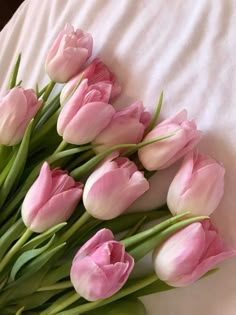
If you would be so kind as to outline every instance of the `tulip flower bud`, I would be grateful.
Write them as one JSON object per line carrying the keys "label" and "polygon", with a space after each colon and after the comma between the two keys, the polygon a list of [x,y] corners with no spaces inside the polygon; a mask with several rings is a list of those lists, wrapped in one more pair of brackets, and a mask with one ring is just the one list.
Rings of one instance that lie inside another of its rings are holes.
{"label": "tulip flower bud", "polygon": [[134,266],[134,259],[129,254],[125,252],[125,248],[123,244],[114,240],[114,237],[111,231],[107,229],[103,229],[98,232],[88,241],[83,245],[76,255],[73,261],[70,273],[71,281],[76,291],[84,298],[90,301],[94,301],[100,299],[104,299],[112,295],[121,289],[121,288],[127,280]]}
{"label": "tulip flower bud", "polygon": [[66,82],[78,73],[83,65],[88,60],[92,53],[93,41],[91,35],[79,29],[75,30],[70,24],[66,24],[65,28],[59,34],[50,49],[47,56],[45,65],[46,71],[51,79],[56,82],[62,83]]}
{"label": "tulip flower bud", "polygon": [[213,159],[198,153],[190,152],[185,158],[181,167],[170,185],[167,198],[167,203],[169,208],[173,215],[180,214],[178,213],[189,211],[194,215],[209,215],[216,209],[219,204],[224,192],[224,178],[225,170],[223,166]]}
{"label": "tulip flower bud", "polygon": [[89,177],[85,185],[83,197],[84,206],[93,217],[104,220],[108,220],[116,217],[126,210],[136,199],[149,189],[149,184],[142,172],[138,171],[137,166],[126,157],[120,157],[115,159],[111,157],[101,164]]}
{"label": "tulip flower bud", "polygon": [[28,228],[35,232],[42,232],[53,226],[65,221],[71,216],[82,195],[82,184],[74,181],[74,179],[65,172],[57,168],[50,170],[48,163],[45,162],[42,167],[39,176],[31,187],[27,193],[23,202],[21,212],[23,221]]}
{"label": "tulip flower bud", "polygon": [[97,83],[102,82],[109,84],[111,84],[112,88],[111,89],[111,96],[109,97],[113,98],[119,95],[121,91],[121,87],[117,81],[116,77],[115,76],[108,68],[99,58],[95,58],[84,70],[74,77],[66,84],[62,90],[60,97],[60,102],[63,106],[66,102],[72,95],[75,91],[79,82],[83,79],[88,79],[88,85],[92,85]]}
{"label": "tulip flower bud", "polygon": [[236,251],[225,244],[210,221],[208,219],[201,222],[192,223],[172,236],[154,251],[153,258],[154,266],[157,276],[168,284],[175,287],[182,287],[191,284],[202,276],[213,267],[227,258],[236,255]]}
{"label": "tulip flower bud", "polygon": [[148,125],[151,119],[151,116],[149,112],[145,111],[142,102],[138,101],[123,109],[116,112],[112,119],[110,123],[96,138],[93,142],[95,144],[102,144],[94,147],[96,152],[101,152],[107,148],[114,145],[118,144],[129,143],[138,143],[142,140],[144,133],[145,129]]}
{"label": "tulip flower bud", "polygon": [[108,103],[111,91],[111,85],[103,82],[97,83],[89,86],[87,78],[81,82],[78,88],[62,109],[58,119],[57,128],[58,133],[62,136],[65,141],[72,144],[76,144],[80,145],[91,142],[110,122],[116,110]]}
{"label": "tulip flower bud", "polygon": [[38,101],[34,91],[31,89],[24,89],[21,87],[15,87],[4,94],[0,96],[0,144],[10,146],[18,144],[21,140],[23,136],[27,126],[32,118],[33,118],[39,109],[43,101]]}
{"label": "tulip flower bud", "polygon": [[187,121],[187,111],[183,110],[170,118],[165,120],[159,124],[150,131],[144,139],[144,141],[164,135],[173,134],[172,136],[164,140],[153,143],[142,148],[138,152],[139,158],[145,168],[150,171],[158,170],[163,169],[169,166],[175,162],[186,154],[193,149],[200,140],[201,132],[198,130],[194,121]]}

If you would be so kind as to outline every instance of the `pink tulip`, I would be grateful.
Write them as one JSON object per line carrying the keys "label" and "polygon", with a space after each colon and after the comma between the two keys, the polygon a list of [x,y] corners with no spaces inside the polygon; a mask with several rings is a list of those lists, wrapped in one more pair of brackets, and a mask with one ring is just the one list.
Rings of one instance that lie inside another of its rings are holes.
{"label": "pink tulip", "polygon": [[109,147],[117,144],[130,143],[138,143],[142,140],[144,133],[145,129],[148,125],[151,119],[151,116],[149,112],[145,111],[142,102],[138,101],[123,109],[116,112],[112,119],[110,123],[95,139],[94,144],[102,144],[94,148],[96,152],[100,152]]}
{"label": "pink tulip", "polygon": [[38,101],[34,91],[31,89],[24,89],[21,87],[15,87],[0,96],[0,144],[12,146],[18,144],[21,140],[23,136],[27,126],[39,109],[43,101]]}
{"label": "pink tulip", "polygon": [[165,120],[156,126],[143,140],[149,140],[158,137],[166,135],[173,135],[170,137],[165,139],[146,146],[142,148],[138,151],[139,158],[145,168],[150,171],[159,170],[168,167],[194,148],[199,141],[202,133],[198,130],[194,121],[187,121],[187,110],[182,110],[175,115],[170,118]]}
{"label": "pink tulip", "polygon": [[175,215],[182,212],[189,211],[194,215],[209,215],[216,209],[219,204],[224,192],[224,178],[225,170],[223,166],[210,157],[197,153],[190,152],[185,158],[180,169],[173,180],[169,188],[167,199],[168,206],[173,215]]}
{"label": "pink tulip", "polygon": [[78,88],[62,109],[58,119],[57,128],[59,135],[61,135],[66,142],[79,145],[91,142],[110,122],[116,110],[108,103],[111,91],[111,85],[103,82],[97,83],[89,86],[87,79],[83,80]]}
{"label": "pink tulip", "polygon": [[76,255],[73,261],[70,273],[71,281],[76,291],[84,298],[90,301],[94,301],[100,299],[104,299],[109,297],[121,289],[121,288],[127,280],[134,266],[134,259],[127,253],[125,251],[124,245],[119,242],[114,240],[114,237],[111,231],[107,229],[103,229],[98,232],[88,241],[81,248]]}
{"label": "pink tulip", "polygon": [[149,189],[149,184],[142,172],[138,171],[137,166],[127,158],[121,157],[115,159],[111,157],[101,164],[89,177],[85,185],[83,197],[83,200],[85,207],[90,214],[96,218],[104,220],[115,218],[123,212],[140,196]]}
{"label": "pink tulip", "polygon": [[46,60],[45,68],[49,76],[53,81],[62,83],[66,82],[79,72],[81,68],[91,55],[92,52],[93,42],[91,35],[79,29],[75,30],[70,24],[66,24],[65,28],[60,32],[49,51]]}
{"label": "pink tulip", "polygon": [[168,284],[175,287],[181,287],[189,285],[204,275],[208,271],[216,265],[226,259],[235,255],[236,255],[236,251],[224,243],[224,242],[218,234],[216,230],[209,220],[203,220],[205,221],[190,224],[190,225],[179,231],[166,241],[158,248],[154,251],[153,258],[154,266],[157,276]]}
{"label": "pink tulip", "polygon": [[62,90],[60,97],[60,101],[61,105],[64,105],[69,98],[75,91],[79,83],[82,79],[88,79],[88,84],[90,85],[102,82],[113,85],[112,86],[111,93],[111,98],[113,98],[119,95],[121,91],[121,87],[117,81],[115,76],[102,61],[98,58],[96,58],[81,72],[73,78],[66,84]]}
{"label": "pink tulip", "polygon": [[51,171],[48,164],[45,162],[42,167],[39,176],[31,187],[27,193],[23,202],[21,211],[24,224],[35,232],[42,232],[53,226],[65,221],[71,216],[82,195],[82,190],[83,186],[81,183],[77,182],[64,171],[57,168]]}

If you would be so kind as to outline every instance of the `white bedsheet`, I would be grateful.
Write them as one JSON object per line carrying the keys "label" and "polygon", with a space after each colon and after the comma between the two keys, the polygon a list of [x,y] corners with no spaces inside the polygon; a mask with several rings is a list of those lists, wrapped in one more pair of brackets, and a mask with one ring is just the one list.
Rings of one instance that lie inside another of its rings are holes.
{"label": "white bedsheet", "polygon": [[[26,87],[33,87],[38,80],[41,85],[48,80],[44,74],[43,67],[46,52],[52,41],[67,21],[75,26],[91,32],[94,38],[94,55],[98,54],[115,71],[123,86],[123,94],[116,102],[118,106],[125,106],[132,99],[142,99],[147,107],[153,112],[160,89],[164,89],[165,97],[162,115],[167,116],[184,107],[188,109],[190,117],[195,117],[199,128],[206,132],[200,146],[201,150],[210,154],[224,163],[227,170],[225,196],[213,219],[226,239],[236,246],[236,102],[236,0],[230,0],[109,0],[26,0],[0,34],[0,84],[1,90],[5,89],[10,66],[14,63],[17,53],[22,51],[23,56],[20,74]],[[145,298],[149,315],[236,315],[236,259],[231,259],[223,264],[219,272],[202,280],[188,288],[178,289]],[[157,177],[155,186],[153,179],[151,192],[140,201],[139,206],[151,207],[158,203],[161,195],[165,195],[165,186],[159,184],[160,173]]]}

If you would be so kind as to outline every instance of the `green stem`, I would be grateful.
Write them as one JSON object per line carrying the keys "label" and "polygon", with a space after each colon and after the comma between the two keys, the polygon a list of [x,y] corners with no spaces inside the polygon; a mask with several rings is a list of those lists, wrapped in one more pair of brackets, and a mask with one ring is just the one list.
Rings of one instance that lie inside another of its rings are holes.
{"label": "green stem", "polygon": [[157,280],[157,275],[155,274],[151,274],[153,275],[146,276],[144,279],[138,280],[134,283],[122,289],[117,293],[109,298],[103,300],[99,300],[97,301],[84,304],[69,310],[58,313],[57,315],[78,315],[89,311],[104,305],[108,304],[124,297],[128,295],[149,285]]}
{"label": "green stem", "polygon": [[44,94],[48,87],[50,83],[49,83],[46,85],[39,91],[38,92],[37,94],[38,98],[42,96]]}
{"label": "green stem", "polygon": [[123,238],[124,239],[128,238],[132,236],[137,233],[144,222],[146,221],[147,217],[148,216],[143,216],[136,224],[136,225],[131,228]]}
{"label": "green stem", "polygon": [[68,144],[66,141],[62,140],[62,141],[54,152],[53,154],[55,154],[60,152],[64,150]]}
{"label": "green stem", "polygon": [[78,294],[73,291],[74,292],[69,292],[68,294],[64,295],[55,302],[47,309],[39,314],[40,315],[51,315],[56,314],[70,305],[77,301],[80,297]]}
{"label": "green stem", "polygon": [[69,174],[76,179],[81,177],[84,175],[94,167],[100,162],[107,156],[111,153],[120,149],[126,148],[130,149],[134,149],[136,151],[141,148],[149,144],[155,143],[155,142],[163,140],[172,136],[173,136],[173,134],[170,134],[166,135],[155,138],[141,142],[137,144],[121,144],[115,145],[109,148],[98,154],[82,165],[75,169]]}
{"label": "green stem", "polygon": [[61,289],[70,288],[74,286],[72,285],[71,281],[62,281],[64,282],[57,283],[53,285],[42,287],[41,287],[37,290],[38,292],[45,291],[49,291]]}
{"label": "green stem", "polygon": [[9,158],[8,162],[4,169],[3,170],[0,175],[0,187],[1,187],[5,180],[12,166],[17,154],[17,150],[16,149],[13,153],[12,151],[12,156],[10,157]]}
{"label": "green stem", "polygon": [[48,99],[53,89],[56,84],[56,82],[52,81],[47,85],[47,88],[44,94],[43,95],[43,100],[45,104]]}
{"label": "green stem", "polygon": [[38,123],[41,117],[43,111],[45,107],[45,104],[47,101],[56,83],[57,82],[51,81],[47,86],[46,90],[43,95],[42,99],[43,101],[41,106],[34,118],[34,125],[35,127]]}
{"label": "green stem", "polygon": [[89,213],[86,210],[85,212],[70,228],[64,233],[59,241],[62,242],[64,242],[68,240],[75,232],[79,230],[79,228],[83,226],[91,217]]}
{"label": "green stem", "polygon": [[90,150],[82,154],[77,158],[66,167],[68,170],[72,170],[79,165],[80,165],[80,163],[94,156],[94,151],[92,150]]}
{"label": "green stem", "polygon": [[53,115],[60,105],[60,100],[59,102],[60,94],[59,92],[52,100],[52,101],[47,104],[43,107],[37,122],[34,129],[36,130],[42,127],[52,115]]}
{"label": "green stem", "polygon": [[153,129],[160,114],[161,109],[163,100],[163,90],[160,95],[156,109],[154,114],[152,118],[150,123],[145,132],[145,135],[151,131]]}
{"label": "green stem", "polygon": [[0,272],[4,271],[3,270],[7,265],[13,256],[17,253],[30,237],[33,233],[28,227],[24,233],[14,245],[8,252],[1,261],[0,264]]}

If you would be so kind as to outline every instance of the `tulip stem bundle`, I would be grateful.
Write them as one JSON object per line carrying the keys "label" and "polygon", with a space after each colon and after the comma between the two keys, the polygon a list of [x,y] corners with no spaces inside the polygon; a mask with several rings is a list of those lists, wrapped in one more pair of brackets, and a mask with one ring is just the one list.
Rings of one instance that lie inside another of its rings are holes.
{"label": "tulip stem bundle", "polygon": [[[0,310],[3,315],[50,315],[107,314],[111,310],[121,315],[146,315],[145,307],[137,297],[191,284],[225,259],[236,255],[236,251],[224,242],[211,222],[209,217],[219,204],[224,191],[224,167],[214,159],[193,151],[202,135],[194,120],[189,120],[185,108],[157,124],[163,101],[163,92],[161,92],[153,117],[145,108],[142,101],[137,100],[125,108],[117,109],[112,105],[114,100],[121,92],[121,87],[115,76],[98,57],[86,64],[92,54],[93,40],[90,34],[67,24],[58,36],[49,51],[45,63],[45,69],[51,81],[39,91],[38,83],[35,90],[23,88],[17,78],[22,54],[18,56],[9,81],[9,90],[0,96],[0,225]],[[148,178],[158,171],[159,186],[154,193],[156,205],[165,205],[148,211],[132,212],[149,199],[149,189],[154,183]],[[153,257],[153,273],[139,278],[130,278],[131,273],[136,271],[138,261],[151,252]],[[167,168],[183,157],[181,166],[168,188],[164,187],[163,173],[159,171]],[[54,88],[57,83],[66,83],[57,95]],[[165,201],[162,197],[163,193],[168,196]],[[151,222],[157,219],[160,223]]]}

